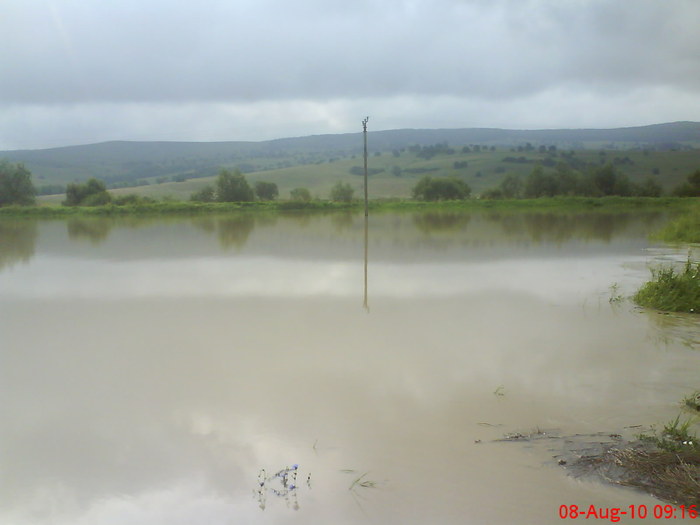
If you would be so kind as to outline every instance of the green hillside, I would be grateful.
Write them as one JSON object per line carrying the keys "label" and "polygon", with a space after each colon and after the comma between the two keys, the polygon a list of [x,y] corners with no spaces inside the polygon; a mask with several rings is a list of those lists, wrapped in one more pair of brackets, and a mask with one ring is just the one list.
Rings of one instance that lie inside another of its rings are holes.
{"label": "green hillside", "polygon": [[[541,153],[537,151],[520,152],[497,148],[479,152],[439,154],[427,160],[408,150],[391,153],[371,154],[368,164],[371,172],[377,172],[370,176],[370,194],[372,198],[408,197],[417,181],[424,176],[456,176],[468,183],[475,195],[495,187],[509,174],[527,176],[537,164],[542,164],[545,170],[553,170],[557,162],[566,162],[582,172],[610,162],[634,182],[640,182],[651,176],[667,191],[685,181],[687,175],[700,168],[700,150],[651,152],[636,151],[586,150]],[[356,156],[337,160],[250,173],[245,176],[251,184],[260,180],[274,182],[278,185],[281,198],[288,198],[290,190],[296,187],[307,187],[315,197],[327,198],[331,187],[338,181],[348,182],[355,188],[357,197],[362,193],[362,157]],[[215,176],[184,181],[112,190],[115,195],[131,193],[158,198],[168,197],[177,200],[187,200],[191,194],[208,184],[213,184]],[[61,195],[54,197],[41,197],[43,202],[57,202],[63,199]]]}
{"label": "green hillside", "polygon": [[[371,194],[375,197],[406,197],[417,180],[425,175],[461,177],[478,194],[497,185],[508,174],[527,175],[538,162],[549,170],[562,161],[581,172],[609,162],[633,181],[640,181],[651,175],[666,191],[681,183],[689,173],[700,167],[700,123],[680,122],[669,124],[608,130],[515,130],[481,129],[376,131],[368,133],[371,177]],[[117,194],[134,193],[161,198],[187,199],[191,193],[212,182],[221,167],[239,168],[251,182],[262,180],[278,183],[282,199],[295,187],[308,187],[315,196],[327,197],[330,188],[339,180],[349,183],[359,191],[362,181],[362,133],[280,139],[258,142],[183,143],[179,142],[116,142],[40,150],[0,152],[0,158],[23,163],[31,170],[40,193],[63,193],[66,183],[97,177]],[[61,197],[42,197],[44,201],[57,201]]]}

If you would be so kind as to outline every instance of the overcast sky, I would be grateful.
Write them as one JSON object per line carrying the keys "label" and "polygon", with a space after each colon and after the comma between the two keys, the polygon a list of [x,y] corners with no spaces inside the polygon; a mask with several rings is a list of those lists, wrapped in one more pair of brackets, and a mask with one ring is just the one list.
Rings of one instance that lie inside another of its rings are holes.
{"label": "overcast sky", "polygon": [[0,11],[0,149],[38,148],[116,140],[256,140],[317,134],[361,131],[361,119],[370,115],[369,129],[495,127],[515,129],[621,127],[700,118],[700,0],[194,0],[1,0]]}

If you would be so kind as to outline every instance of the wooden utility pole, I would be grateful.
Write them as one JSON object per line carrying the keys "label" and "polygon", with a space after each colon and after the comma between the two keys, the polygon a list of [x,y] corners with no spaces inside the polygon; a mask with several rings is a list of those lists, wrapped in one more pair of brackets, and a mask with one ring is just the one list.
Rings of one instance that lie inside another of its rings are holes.
{"label": "wooden utility pole", "polygon": [[364,300],[363,305],[366,311],[369,313],[367,286],[368,280],[367,278],[368,274],[368,162],[367,139],[367,124],[370,117],[366,117],[362,122],[363,128],[364,150],[364,213],[365,217],[364,226]]}
{"label": "wooden utility pole", "polygon": [[365,217],[368,217],[368,162],[367,139],[367,124],[370,117],[366,117],[362,122],[363,127],[364,149],[364,193],[365,213]]}

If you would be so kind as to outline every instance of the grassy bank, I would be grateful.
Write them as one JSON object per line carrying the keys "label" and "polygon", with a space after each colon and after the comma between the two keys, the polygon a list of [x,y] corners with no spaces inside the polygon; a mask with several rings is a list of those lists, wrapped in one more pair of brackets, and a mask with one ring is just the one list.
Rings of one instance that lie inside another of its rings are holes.
{"label": "grassy bank", "polygon": [[[341,203],[319,200],[314,200],[309,202],[289,201],[277,201],[230,203],[207,203],[184,201],[176,201],[120,205],[111,204],[102,206],[85,207],[77,206],[12,206],[0,208],[0,217],[11,217],[24,216],[56,218],[86,215],[93,216],[164,215],[216,213],[262,210],[266,211],[287,210],[363,210],[363,202]],[[668,209],[680,211],[687,210],[693,204],[695,199],[675,198],[615,197],[592,198],[578,197],[552,197],[554,198],[499,200],[471,199],[459,201],[426,202],[400,199],[379,199],[370,201],[370,209],[374,212],[380,211],[461,210],[517,210],[573,211],[602,210]]]}
{"label": "grassy bank", "polygon": [[620,197],[616,196],[595,198],[558,196],[554,197],[531,199],[470,199],[462,201],[449,201],[427,202],[408,200],[376,200],[371,205],[371,209],[386,210],[409,210],[434,209],[457,210],[461,209],[470,210],[504,210],[569,211],[606,210],[668,209],[683,211],[691,207],[694,201],[693,199],[667,197],[658,198],[650,197]]}
{"label": "grassy bank", "polygon": [[700,313],[700,264],[688,260],[681,272],[671,267],[663,267],[652,269],[652,280],[644,284],[634,296],[634,301],[638,304],[645,307],[672,312]]}
{"label": "grassy bank", "polygon": [[672,221],[664,228],[655,234],[654,238],[670,243],[700,243],[700,206],[696,205],[685,214]]}
{"label": "grassy bank", "polygon": [[[696,519],[700,514],[700,443],[697,435],[692,429],[698,425],[695,416],[698,412],[700,396],[695,392],[684,400],[683,410],[692,412],[689,418],[681,414],[658,430],[652,429],[641,434],[631,441],[622,441],[620,434],[612,434],[616,439],[609,443],[600,442],[600,448],[592,447],[589,442],[585,453],[576,453],[576,458],[572,463],[573,473],[584,474],[596,473],[610,483],[640,489],[664,501],[685,507],[686,514],[675,513],[675,517],[682,517]],[[674,518],[673,508],[665,507],[666,517]]]}
{"label": "grassy bank", "polygon": [[299,202],[290,201],[274,202],[211,203],[189,202],[163,202],[129,205],[79,206],[13,206],[0,208],[0,217],[37,217],[54,218],[84,216],[131,216],[154,215],[180,215],[222,213],[245,211],[307,210],[340,210],[358,207],[354,204],[336,203],[325,201]]}

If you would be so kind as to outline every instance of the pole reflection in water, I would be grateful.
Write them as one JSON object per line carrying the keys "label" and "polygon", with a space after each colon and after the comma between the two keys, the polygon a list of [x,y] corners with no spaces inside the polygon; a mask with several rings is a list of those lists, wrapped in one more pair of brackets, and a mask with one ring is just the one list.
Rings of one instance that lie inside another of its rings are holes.
{"label": "pole reflection in water", "polygon": [[366,214],[364,218],[364,299],[363,306],[369,314],[368,297],[368,215]]}

